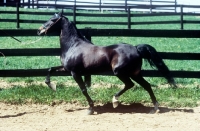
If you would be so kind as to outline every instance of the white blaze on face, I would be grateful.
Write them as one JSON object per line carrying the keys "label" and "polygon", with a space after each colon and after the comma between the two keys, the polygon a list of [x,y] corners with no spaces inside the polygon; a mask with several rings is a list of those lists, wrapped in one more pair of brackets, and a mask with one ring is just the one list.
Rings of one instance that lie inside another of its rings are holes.
{"label": "white blaze on face", "polygon": [[46,32],[46,29],[42,28],[40,29],[38,30],[40,30],[39,34],[44,34],[42,33]]}
{"label": "white blaze on face", "polygon": [[40,35],[46,32],[46,31],[45,27],[44,29],[42,25],[38,30],[37,34],[38,32],[38,35]]}

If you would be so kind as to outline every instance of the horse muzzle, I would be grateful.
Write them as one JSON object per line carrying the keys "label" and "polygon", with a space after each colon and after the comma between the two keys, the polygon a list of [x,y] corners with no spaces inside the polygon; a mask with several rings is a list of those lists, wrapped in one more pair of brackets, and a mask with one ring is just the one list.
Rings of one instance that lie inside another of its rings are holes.
{"label": "horse muzzle", "polygon": [[46,31],[46,29],[42,27],[40,27],[37,32],[38,35],[41,35],[45,33]]}

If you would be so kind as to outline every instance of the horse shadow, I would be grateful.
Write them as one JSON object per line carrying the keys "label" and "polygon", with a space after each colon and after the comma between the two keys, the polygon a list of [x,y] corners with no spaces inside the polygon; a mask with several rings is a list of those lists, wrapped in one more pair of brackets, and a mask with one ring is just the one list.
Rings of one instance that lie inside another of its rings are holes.
{"label": "horse shadow", "polygon": [[[149,114],[152,109],[154,109],[154,107],[146,106],[142,105],[144,104],[139,103],[135,103],[128,105],[118,104],[120,105],[116,108],[113,108],[113,107],[112,103],[108,103],[103,105],[98,105],[94,107],[94,111],[98,113],[96,114],[111,113],[138,113]],[[194,113],[193,109],[176,108],[160,107],[159,106],[160,111],[159,113],[176,112],[183,112]]]}
{"label": "horse shadow", "polygon": [[[113,108],[113,107],[112,103],[108,103],[103,105],[98,105],[94,107],[94,111],[98,114],[109,113],[119,113],[123,114],[124,113],[131,113],[129,114],[136,113],[149,114],[149,112],[154,108],[152,107],[142,105],[144,104],[139,103],[135,103],[128,105],[118,104],[120,105],[116,108]],[[176,112],[181,112],[194,113],[194,110],[192,109],[177,108],[160,107],[159,106],[160,111],[159,113]],[[10,115],[0,116],[0,118],[8,118],[17,117],[32,113],[36,113],[34,112],[23,112],[14,115]],[[77,108],[77,109],[70,110],[72,109],[66,110],[68,112],[74,112],[82,110],[85,110],[85,108]]]}

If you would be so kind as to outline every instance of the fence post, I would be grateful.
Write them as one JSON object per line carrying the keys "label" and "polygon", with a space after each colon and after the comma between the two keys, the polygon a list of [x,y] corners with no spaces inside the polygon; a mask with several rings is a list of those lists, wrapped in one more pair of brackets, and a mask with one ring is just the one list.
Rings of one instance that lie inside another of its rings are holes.
{"label": "fence post", "polygon": [[16,16],[16,18],[17,22],[16,20],[17,24],[17,28],[20,28],[19,21],[19,3],[17,1],[16,6],[16,13],[17,11]]}
{"label": "fence post", "polygon": [[57,9],[57,0],[55,0],[55,9]]}
{"label": "fence post", "polygon": [[[25,3],[24,0],[22,0],[23,4]],[[24,4],[23,6],[20,7],[24,8]]]}
{"label": "fence post", "polygon": [[152,13],[152,0],[150,0],[150,13]]}
{"label": "fence post", "polygon": [[175,0],[175,13],[177,13],[176,6],[177,8],[177,0]]}
{"label": "fence post", "polygon": [[34,6],[35,2],[36,1],[32,0],[32,6],[33,10],[35,7]]}
{"label": "fence post", "polygon": [[101,13],[101,0],[99,0],[99,10]]}
{"label": "fence post", "polygon": [[74,5],[73,8],[73,21],[75,25],[76,23],[76,5]]}
{"label": "fence post", "polygon": [[127,12],[127,0],[125,0],[125,12]]}
{"label": "fence post", "polygon": [[130,6],[128,6],[128,29],[131,29],[131,21],[130,10]]}
{"label": "fence post", "polygon": [[37,0],[36,3],[37,1],[36,5],[37,3],[37,7],[36,7],[38,10],[38,2],[40,1]]}
{"label": "fence post", "polygon": [[181,30],[183,30],[183,5],[181,5],[180,8],[181,9],[180,14],[180,18]]}
{"label": "fence post", "polygon": [[88,32],[90,32],[88,30],[92,28],[90,27],[85,27],[86,33],[84,34],[86,39],[88,39],[91,43],[91,34],[90,36]]}
{"label": "fence post", "polygon": [[30,8],[30,0],[28,0],[28,8]]}

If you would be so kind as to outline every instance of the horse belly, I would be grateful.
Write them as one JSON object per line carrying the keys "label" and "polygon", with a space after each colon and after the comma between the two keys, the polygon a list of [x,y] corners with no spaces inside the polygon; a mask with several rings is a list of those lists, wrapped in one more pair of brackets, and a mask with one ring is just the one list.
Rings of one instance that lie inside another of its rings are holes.
{"label": "horse belly", "polygon": [[70,71],[79,71],[77,70],[81,71],[83,66],[82,62],[81,61],[80,57],[66,57],[63,59],[61,59],[61,62],[63,66],[65,69],[65,70]]}
{"label": "horse belly", "polygon": [[89,60],[87,59],[88,60],[84,60],[84,67],[87,72],[95,73],[107,71],[111,70],[111,67],[108,61],[105,57],[95,57]]}

